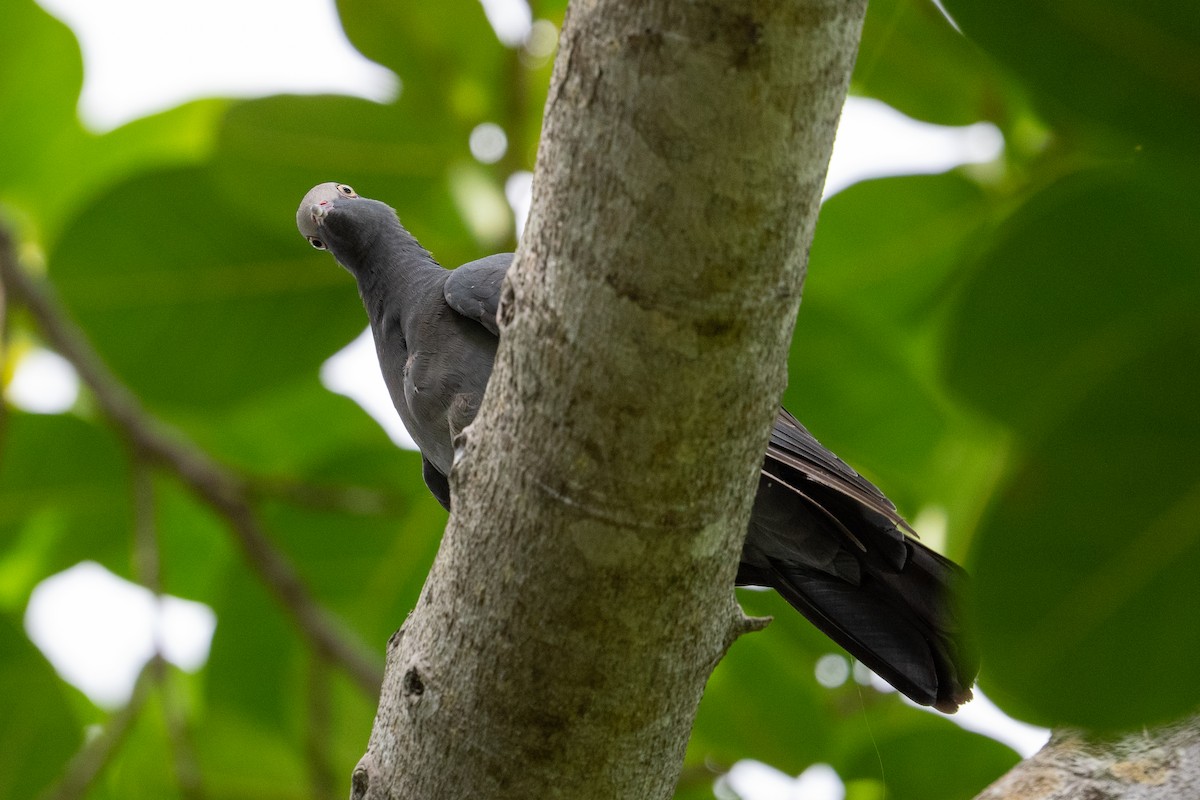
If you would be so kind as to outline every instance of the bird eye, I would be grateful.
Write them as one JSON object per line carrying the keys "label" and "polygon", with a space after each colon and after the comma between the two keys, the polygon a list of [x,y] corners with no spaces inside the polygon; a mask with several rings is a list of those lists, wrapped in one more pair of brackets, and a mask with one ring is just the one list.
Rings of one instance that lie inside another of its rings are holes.
{"label": "bird eye", "polygon": [[325,250],[328,248],[323,241],[313,236],[308,236],[307,239],[313,248],[320,250]]}
{"label": "bird eye", "polygon": [[358,197],[358,196],[352,187],[344,184],[337,184],[336,189],[343,195],[347,197]]}

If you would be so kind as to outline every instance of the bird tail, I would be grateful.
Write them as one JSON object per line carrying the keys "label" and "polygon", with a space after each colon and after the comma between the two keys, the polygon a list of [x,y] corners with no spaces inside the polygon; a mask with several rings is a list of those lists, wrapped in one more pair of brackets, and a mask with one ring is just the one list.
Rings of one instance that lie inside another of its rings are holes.
{"label": "bird tail", "polygon": [[970,688],[979,666],[978,650],[962,621],[958,604],[967,582],[964,570],[916,541],[905,539],[907,556],[899,569],[864,564],[860,582],[856,585],[815,569],[773,560],[755,582],[775,589],[818,628],[882,678],[916,702],[951,714],[972,696]]}

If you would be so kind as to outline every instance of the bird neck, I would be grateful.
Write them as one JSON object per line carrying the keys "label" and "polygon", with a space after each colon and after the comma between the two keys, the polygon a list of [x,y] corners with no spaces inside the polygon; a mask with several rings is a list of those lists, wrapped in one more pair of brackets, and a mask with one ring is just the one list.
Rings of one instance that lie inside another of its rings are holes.
{"label": "bird neck", "polygon": [[413,299],[433,284],[444,281],[447,273],[407,230],[398,221],[393,225],[384,226],[363,251],[362,258],[352,271],[356,277],[360,293],[372,324],[382,320],[389,313],[403,312]]}

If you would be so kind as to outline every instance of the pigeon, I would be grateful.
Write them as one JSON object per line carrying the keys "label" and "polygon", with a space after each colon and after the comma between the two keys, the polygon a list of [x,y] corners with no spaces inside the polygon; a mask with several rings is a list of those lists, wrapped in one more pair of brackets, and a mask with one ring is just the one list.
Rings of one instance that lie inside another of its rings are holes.
{"label": "pigeon", "polygon": [[[918,542],[913,530],[883,493],[816,440],[798,420],[781,407],[769,438],[736,579],[738,586],[770,587],[841,647],[913,701],[951,714],[972,696],[971,688],[979,667],[978,651],[959,610],[968,580],[963,568]],[[453,466],[455,437],[474,419],[489,379],[500,335],[497,312],[504,277],[514,257],[511,253],[493,255],[447,270],[402,225],[395,210],[383,202],[360,196],[346,184],[329,182],[310,189],[297,209],[297,227],[313,247],[328,251],[355,278],[368,317],[381,370],[398,415],[422,453],[423,479],[434,496],[448,511],[451,504],[448,476]]]}

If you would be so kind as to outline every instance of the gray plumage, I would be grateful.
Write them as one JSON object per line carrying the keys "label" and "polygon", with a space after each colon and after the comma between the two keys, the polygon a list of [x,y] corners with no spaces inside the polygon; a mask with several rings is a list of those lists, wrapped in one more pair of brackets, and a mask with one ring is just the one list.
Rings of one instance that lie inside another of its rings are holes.
{"label": "gray plumage", "polygon": [[[909,537],[912,530],[882,493],[824,447],[787,411],[781,409],[770,439],[738,573],[737,584],[771,587],[845,649],[913,700],[950,713],[968,699],[979,661],[972,641],[960,624],[957,599],[967,580],[961,568]],[[356,279],[369,319],[382,372],[398,414],[422,452],[424,480],[443,506],[450,508],[448,480],[455,436],[474,418],[491,372],[499,334],[496,315],[503,279],[513,254],[497,254],[446,271],[404,228],[389,205],[358,196],[349,186],[327,182],[311,189],[297,211],[297,226],[313,246],[328,250]]]}

